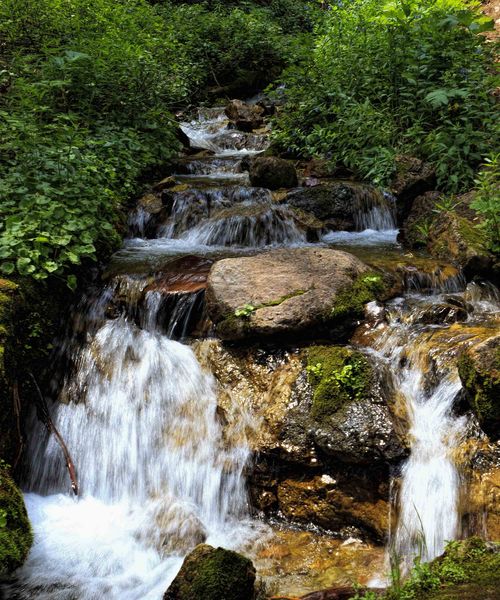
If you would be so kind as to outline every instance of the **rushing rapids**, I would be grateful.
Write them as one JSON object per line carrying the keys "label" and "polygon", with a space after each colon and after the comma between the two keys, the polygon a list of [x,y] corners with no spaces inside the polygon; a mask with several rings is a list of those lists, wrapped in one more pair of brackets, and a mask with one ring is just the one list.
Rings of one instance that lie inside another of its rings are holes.
{"label": "rushing rapids", "polygon": [[[197,120],[182,125],[193,146],[213,154],[180,160],[176,186],[162,192],[162,202],[152,211],[140,205],[129,217],[130,232],[123,249],[112,259],[102,289],[82,302],[77,311],[74,334],[60,348],[71,365],[57,399],[50,407],[53,421],[70,450],[77,472],[80,494],[72,498],[63,457],[55,439],[34,418],[25,479],[26,502],[37,539],[28,560],[6,592],[10,598],[56,600],[114,598],[159,600],[178,570],[185,555],[200,541],[244,551],[254,556],[273,535],[270,528],[250,514],[244,474],[252,459],[247,434],[260,425],[246,405],[235,402],[232,415],[219,413],[217,384],[212,374],[202,367],[191,347],[190,339],[208,336],[213,329],[204,312],[205,281],[214,259],[242,255],[284,246],[333,245],[361,255],[376,248],[400,258],[392,197],[360,185],[354,217],[355,231],[339,231],[317,226],[312,236],[310,223],[267,189],[250,187],[241,163],[246,154],[253,155],[268,147],[267,135],[230,130],[222,109],[204,109]],[[455,368],[449,366],[448,357],[462,345],[472,343],[466,327],[485,322],[494,324],[499,302],[493,290],[466,284],[460,274],[412,270],[403,271],[404,295],[377,309],[386,315],[374,329],[369,351],[386,365],[408,414],[410,455],[393,481],[391,532],[387,532],[392,553],[407,567],[417,555],[428,561],[441,553],[446,541],[461,536],[461,473],[453,454],[464,438],[466,416],[456,416],[454,409],[461,385]],[[321,578],[302,578],[300,565],[290,558],[291,577],[276,581],[283,540],[296,539],[293,530],[279,531],[278,559],[262,566],[263,576],[277,585],[276,593],[312,591],[314,585],[333,585],[339,572]],[[323,566],[334,555],[349,554],[360,542],[349,537],[344,545],[310,532],[304,552],[313,552]],[[463,307],[465,337],[457,335],[438,306],[449,303]],[[366,578],[383,575],[379,555],[371,560]]]}
{"label": "rushing rapids", "polygon": [[[397,513],[394,530],[391,534],[391,551],[396,559],[403,562],[405,571],[410,568],[416,555],[427,562],[443,553],[447,541],[457,539],[461,534],[460,494],[463,476],[456,463],[456,450],[467,437],[466,417],[457,415],[454,409],[462,386],[457,371],[450,359],[465,345],[479,343],[466,329],[476,324],[488,323],[493,327],[497,326],[496,318],[500,305],[496,289],[486,286],[482,288],[474,283],[467,286],[459,280],[453,280],[445,285],[437,285],[433,294],[423,295],[414,290],[405,298],[396,299],[388,306],[388,326],[376,341],[374,350],[389,363],[396,385],[404,399],[409,419],[411,442],[411,455],[402,468],[401,479],[394,501],[394,508]],[[466,324],[459,330],[451,328],[446,322],[439,325],[433,322],[432,315],[439,314],[440,306],[450,300],[458,306],[467,306]],[[442,287],[447,288],[447,294],[442,293]]]}

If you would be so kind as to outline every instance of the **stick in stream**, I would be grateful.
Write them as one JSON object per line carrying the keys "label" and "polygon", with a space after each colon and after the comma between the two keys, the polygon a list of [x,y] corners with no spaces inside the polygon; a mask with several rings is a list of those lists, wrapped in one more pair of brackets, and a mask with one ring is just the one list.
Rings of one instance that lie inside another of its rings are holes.
{"label": "stick in stream", "polygon": [[71,487],[74,494],[78,496],[78,484],[74,465],[67,447],[62,437],[52,421],[46,402],[34,375],[30,372],[29,374],[34,383],[40,399],[40,411],[44,421],[44,423],[49,432],[53,433],[63,452],[65,458],[66,464],[71,482]]}

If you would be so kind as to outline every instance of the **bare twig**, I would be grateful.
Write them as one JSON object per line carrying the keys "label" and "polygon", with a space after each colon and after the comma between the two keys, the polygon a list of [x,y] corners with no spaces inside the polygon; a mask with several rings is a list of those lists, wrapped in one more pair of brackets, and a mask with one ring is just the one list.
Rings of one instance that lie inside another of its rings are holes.
{"label": "bare twig", "polygon": [[22,432],[20,419],[21,413],[21,402],[19,392],[19,386],[17,380],[13,383],[13,406],[14,414],[16,418],[16,425],[19,442],[19,449],[13,465],[14,470],[15,469],[22,455],[25,445],[25,440]]}
{"label": "bare twig", "polygon": [[78,484],[74,465],[67,447],[62,437],[51,419],[48,407],[38,384],[33,374],[29,373],[34,383],[40,399],[40,412],[48,431],[52,433],[61,447],[65,458],[66,464],[71,482],[71,486],[74,494],[78,496]]}

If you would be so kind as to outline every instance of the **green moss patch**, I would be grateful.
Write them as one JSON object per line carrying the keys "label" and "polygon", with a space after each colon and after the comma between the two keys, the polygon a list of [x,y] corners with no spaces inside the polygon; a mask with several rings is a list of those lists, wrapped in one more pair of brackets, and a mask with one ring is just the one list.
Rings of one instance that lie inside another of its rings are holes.
{"label": "green moss patch", "polygon": [[4,463],[0,462],[0,574],[9,573],[22,565],[28,553],[33,541],[33,537],[22,494],[10,476]]}
{"label": "green moss patch", "polygon": [[164,600],[193,600],[197,599],[210,600],[252,600],[255,595],[255,570],[251,561],[238,553],[221,548],[216,548],[206,545],[199,545],[185,560],[179,573],[165,594]]}
{"label": "green moss patch", "polygon": [[308,349],[307,358],[307,365],[308,379],[314,390],[311,415],[318,420],[332,415],[344,406],[348,402],[365,398],[369,392],[372,375],[372,368],[364,355],[359,352],[345,347],[331,346],[314,346]]}
{"label": "green moss patch", "polygon": [[369,272],[361,275],[350,285],[336,295],[331,313],[331,317],[336,320],[358,318],[363,317],[363,308],[366,303],[374,300],[383,298],[387,290],[387,287],[382,275],[376,272]]}

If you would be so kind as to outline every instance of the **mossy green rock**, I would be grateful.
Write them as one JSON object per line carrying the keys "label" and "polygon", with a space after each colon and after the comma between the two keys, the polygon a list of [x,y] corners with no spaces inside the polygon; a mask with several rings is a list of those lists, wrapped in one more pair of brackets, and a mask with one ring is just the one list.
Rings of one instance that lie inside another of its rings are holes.
{"label": "mossy green rock", "polygon": [[311,415],[316,419],[331,416],[351,400],[365,398],[369,392],[372,369],[364,355],[347,347],[333,346],[314,346],[309,348],[307,357],[308,363],[307,368],[309,381],[314,388],[313,401]]}
{"label": "mossy green rock", "polygon": [[22,565],[28,553],[33,541],[33,537],[24,502],[21,492],[14,482],[4,464],[0,462],[0,576],[11,572]]}
{"label": "mossy green rock", "polygon": [[382,275],[371,275],[369,268],[352,254],[328,248],[302,247],[272,250],[255,256],[228,258],[215,262],[210,271],[207,284],[206,301],[208,315],[216,326],[217,335],[222,339],[230,341],[271,338],[296,341],[315,337],[327,337],[346,338],[352,331],[359,314],[363,315],[363,302],[374,299],[373,288],[382,286]]}
{"label": "mossy green rock", "polygon": [[309,383],[313,389],[311,406],[307,421],[306,427],[316,446],[325,454],[345,463],[369,465],[397,462],[407,455],[407,446],[405,437],[392,411],[395,398],[393,387],[387,371],[384,367],[362,353],[349,347],[333,346],[313,346],[307,350],[307,371]]}
{"label": "mossy green rock", "polygon": [[480,344],[468,350],[461,355],[458,363],[459,373],[470,405],[484,431],[489,435],[492,440],[498,440],[500,436],[500,335],[488,339]]}
{"label": "mossy green rock", "polygon": [[164,600],[253,600],[255,596],[255,569],[249,559],[235,552],[221,548],[214,548],[208,545],[200,544],[185,559],[180,571],[164,595]]}
{"label": "mossy green rock", "polygon": [[452,211],[442,211],[435,217],[429,230],[427,248],[431,255],[437,258],[449,260],[463,268],[465,275],[469,278],[477,274],[487,277],[491,271],[493,262],[487,246],[487,240],[484,232],[477,226],[479,222],[475,223],[471,219]]}

